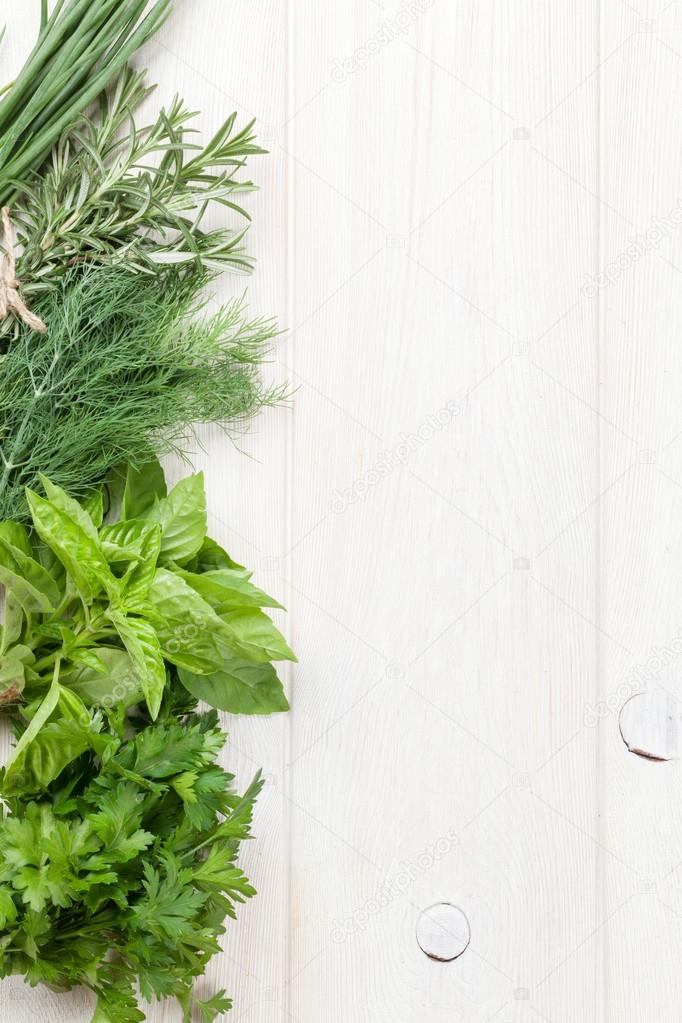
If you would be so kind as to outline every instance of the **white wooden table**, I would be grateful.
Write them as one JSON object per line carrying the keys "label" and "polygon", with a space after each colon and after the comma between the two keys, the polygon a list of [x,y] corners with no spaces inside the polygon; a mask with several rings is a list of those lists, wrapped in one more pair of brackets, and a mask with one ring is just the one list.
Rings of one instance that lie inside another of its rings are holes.
{"label": "white wooden table", "polygon": [[[258,836],[242,857],[261,894],[241,914],[208,978],[235,996],[235,1023],[679,1023],[682,1008],[682,763],[645,760],[626,750],[617,714],[628,697],[648,689],[682,697],[682,8],[675,0],[552,1],[394,0],[180,0],[176,16],[146,53],[163,102],[178,89],[209,131],[233,109],[257,120],[270,155],[252,166],[263,191],[254,199],[250,246],[260,263],[250,289],[252,306],[287,325],[271,374],[298,387],[292,409],[268,412],[241,445],[249,459],[212,431],[196,464],[207,468],[213,531],[289,609],[283,625],[301,660],[289,677],[294,710],[289,717],[233,721],[226,759],[244,782],[259,764],[269,778],[256,821]],[[79,1023],[88,1019],[87,999],[28,990],[13,981],[0,987],[0,1023]],[[441,901],[456,903],[471,923],[471,946],[452,964],[433,962],[414,937],[419,911]],[[9,23],[1,68],[19,65],[39,4],[0,0],[0,21]],[[180,1019],[174,1006],[150,1011],[153,1023]],[[224,296],[243,286],[230,278]]]}

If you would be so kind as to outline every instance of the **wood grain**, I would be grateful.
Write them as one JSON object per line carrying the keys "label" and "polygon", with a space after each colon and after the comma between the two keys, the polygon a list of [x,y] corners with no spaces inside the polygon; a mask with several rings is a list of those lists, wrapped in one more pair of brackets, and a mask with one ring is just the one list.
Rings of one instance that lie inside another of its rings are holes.
{"label": "wood grain", "polygon": [[[261,312],[277,311],[288,328],[270,372],[297,387],[292,409],[267,413],[237,450],[211,430],[195,461],[207,470],[213,531],[290,610],[282,622],[300,658],[291,678],[294,711],[287,718],[233,721],[225,762],[244,780],[261,764],[269,779],[245,862],[261,894],[240,916],[208,978],[235,995],[234,1023],[446,1023],[644,1023],[677,1023],[682,996],[682,831],[680,762],[656,763],[631,755],[620,737],[618,710],[635,693],[659,690],[682,700],[682,444],[680,331],[682,12],[663,0],[579,0],[574,4],[353,0],[343,5],[277,0],[198,0],[179,9],[145,56],[160,84],[156,104],[180,90],[208,133],[232,109],[257,118],[271,155],[258,164],[250,248],[260,258],[249,301]],[[15,980],[0,986],[0,1023],[88,1021],[85,999],[27,990]],[[471,926],[471,946],[451,964],[433,962],[417,946],[419,912],[439,901],[461,907]],[[0,0],[0,22],[8,22],[2,70],[19,66],[36,11]],[[152,1008],[152,1023],[178,1021],[174,1006]],[[228,278],[221,296],[241,286]]]}

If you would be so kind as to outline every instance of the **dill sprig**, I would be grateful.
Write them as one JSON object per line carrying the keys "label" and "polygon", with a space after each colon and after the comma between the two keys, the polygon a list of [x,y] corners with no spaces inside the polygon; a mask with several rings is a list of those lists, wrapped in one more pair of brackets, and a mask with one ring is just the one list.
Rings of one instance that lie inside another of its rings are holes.
{"label": "dill sprig", "polygon": [[242,302],[236,299],[212,315],[203,314],[200,293],[207,280],[206,273],[182,273],[167,269],[162,287],[158,277],[135,276],[117,267],[74,267],[35,307],[50,328],[38,335],[25,326],[1,362],[3,385],[0,389],[0,519],[26,519],[24,486],[38,486],[38,474],[43,474],[78,497],[85,495],[119,462],[144,463],[150,446],[158,453],[181,453],[193,435],[193,423],[216,422],[235,429],[263,406],[282,400],[282,391],[263,387],[257,368],[277,330],[272,320],[245,319]]}

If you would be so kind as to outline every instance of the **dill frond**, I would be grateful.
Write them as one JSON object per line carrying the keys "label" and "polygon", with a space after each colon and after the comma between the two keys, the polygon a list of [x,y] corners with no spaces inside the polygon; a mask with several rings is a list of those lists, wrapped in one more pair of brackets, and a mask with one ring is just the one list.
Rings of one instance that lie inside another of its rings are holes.
{"label": "dill frond", "polygon": [[36,310],[49,326],[47,333],[37,335],[24,326],[7,354],[0,359],[0,519],[25,519],[24,486],[36,487],[40,472],[77,497],[85,494],[115,466],[126,461],[134,465],[143,462],[150,446],[160,455],[184,451],[193,434],[193,423],[220,423],[233,432],[265,405],[280,401],[283,391],[264,389],[258,367],[277,332],[273,320],[246,318],[241,300],[234,300],[213,315],[206,315],[201,294],[207,275],[168,271],[163,278],[132,275],[119,267],[74,267],[36,305]]}

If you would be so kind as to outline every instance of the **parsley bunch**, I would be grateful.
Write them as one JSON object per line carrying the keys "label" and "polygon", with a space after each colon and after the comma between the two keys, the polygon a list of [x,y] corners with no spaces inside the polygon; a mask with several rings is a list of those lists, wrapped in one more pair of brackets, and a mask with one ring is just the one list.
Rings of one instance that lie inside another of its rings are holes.
{"label": "parsley bunch", "polygon": [[194,713],[195,700],[176,688],[167,692],[161,713],[153,724],[146,715],[125,716],[120,706],[106,713],[99,756],[93,748],[76,760],[39,797],[8,799],[12,813],[0,822],[0,977],[21,972],[30,984],[47,983],[63,991],[84,984],[98,996],[93,1023],[134,1023],[145,1018],[136,1001],[136,986],[145,1000],[174,996],[179,1000],[187,1023],[194,1004],[208,1023],[231,1007],[223,991],[207,1001],[192,998],[192,984],[219,950],[226,917],[235,917],[235,906],[256,893],[234,861],[241,841],[249,838],[253,804],[262,784],[258,775],[242,797],[233,791],[233,777],[215,763],[226,736],[218,726],[216,712]]}

